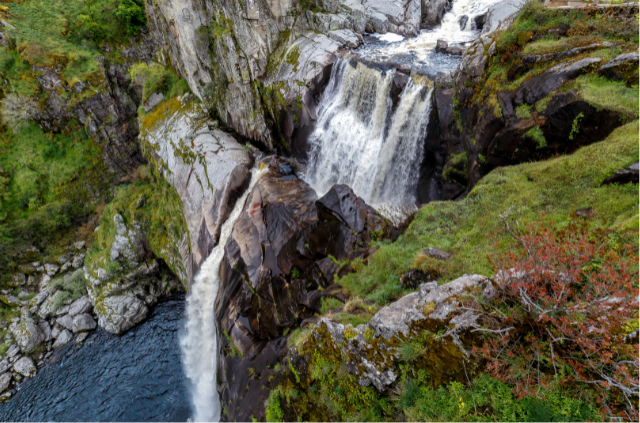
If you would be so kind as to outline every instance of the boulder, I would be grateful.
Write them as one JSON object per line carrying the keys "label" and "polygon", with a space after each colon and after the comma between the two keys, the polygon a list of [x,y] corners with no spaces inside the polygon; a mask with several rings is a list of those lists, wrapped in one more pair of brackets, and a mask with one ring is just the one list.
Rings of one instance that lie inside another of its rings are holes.
{"label": "boulder", "polygon": [[[8,359],[3,359],[5,360],[0,361],[0,375],[5,373],[9,370],[10,366]],[[2,391],[1,389],[0,392]]]}
{"label": "boulder", "polygon": [[640,55],[637,51],[620,55],[609,61],[599,68],[598,72],[610,79],[625,81],[630,86],[638,83],[639,71],[638,73]]}
{"label": "boulder", "polygon": [[3,373],[0,377],[0,393],[1,393],[8,389],[11,383],[12,377],[11,373]]}
{"label": "boulder", "polygon": [[20,352],[20,348],[19,346],[14,344],[9,347],[6,354],[7,358],[12,359],[17,356]]}
{"label": "boulder", "polygon": [[68,330],[73,330],[73,317],[67,314],[63,316],[56,319],[56,323],[62,327]]}
{"label": "boulder", "polygon": [[448,46],[448,42],[444,40],[440,39],[436,41],[437,42],[435,50],[436,53],[446,53]]}
{"label": "boulder", "polygon": [[68,314],[73,317],[79,314],[91,312],[92,306],[90,299],[86,296],[84,296],[79,299],[75,301],[69,306],[69,310]]}
{"label": "boulder", "polygon": [[52,332],[50,324],[46,321],[38,323],[38,326],[44,336],[44,342],[49,342],[52,338]]}
{"label": "boulder", "polygon": [[81,314],[77,315],[73,318],[73,333],[82,332],[92,330],[96,328],[97,324],[90,314],[86,313]]}
{"label": "boulder", "polygon": [[448,0],[422,0],[421,28],[430,29],[440,24],[445,13],[450,10],[452,6],[452,2]]}
{"label": "boulder", "polygon": [[15,363],[13,367],[15,372],[25,377],[31,377],[35,376],[37,370],[35,365],[33,361],[27,357],[23,357]]}
{"label": "boulder", "polygon": [[372,17],[378,13],[387,18],[389,23],[389,31],[409,36],[414,36],[419,33],[421,20],[421,0],[362,0],[363,5],[367,11]]}
{"label": "boulder", "polygon": [[24,319],[12,328],[12,333],[16,342],[23,354],[29,353],[39,346],[45,340],[45,336],[32,319]]}
{"label": "boulder", "polygon": [[426,249],[422,251],[422,253],[432,258],[439,260],[445,261],[452,257],[453,253],[448,252],[444,250],[437,248],[432,247]]}
{"label": "boulder", "polygon": [[467,23],[469,20],[469,19],[468,15],[464,15],[462,16],[461,16],[459,21],[460,29],[460,30],[464,30],[466,27]]}
{"label": "boulder", "polygon": [[56,340],[53,344],[53,349],[58,349],[63,347],[70,342],[73,338],[73,334],[69,331],[67,329],[63,329],[58,336]]}
{"label": "boulder", "polygon": [[106,298],[94,306],[98,316],[100,326],[109,332],[115,334],[122,334],[144,320],[147,316],[149,311],[144,302],[139,299],[133,294],[129,293],[130,294],[112,296]]}
{"label": "boulder", "polygon": [[613,175],[606,179],[603,183],[603,185],[611,184],[616,183],[616,184],[639,183],[639,163],[637,162],[625,168],[618,171]]}

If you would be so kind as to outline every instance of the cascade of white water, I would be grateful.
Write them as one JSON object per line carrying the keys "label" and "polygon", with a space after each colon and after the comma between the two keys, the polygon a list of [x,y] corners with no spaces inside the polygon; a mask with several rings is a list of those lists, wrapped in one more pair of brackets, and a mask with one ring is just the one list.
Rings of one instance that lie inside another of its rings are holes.
{"label": "cascade of white water", "polygon": [[355,67],[343,59],[335,65],[320,107],[317,125],[310,138],[311,148],[307,179],[320,195],[327,192],[335,182],[347,184],[370,204],[395,203],[410,203],[414,201],[412,196],[418,177],[418,169],[423,157],[423,147],[430,104],[430,89],[411,78],[401,95],[396,110],[392,112],[392,102],[389,94],[395,71],[382,72],[359,63]]}
{"label": "cascade of white water", "polygon": [[185,332],[180,340],[183,357],[183,365],[187,376],[192,383],[191,392],[194,412],[193,421],[199,422],[219,421],[221,409],[217,386],[217,340],[214,304],[218,291],[220,265],[224,255],[224,247],[232,231],[233,225],[241,214],[246,198],[257,181],[264,172],[254,168],[252,172],[250,186],[242,196],[238,199],[232,212],[222,227],[219,242],[202,265],[199,273],[194,279],[190,294],[187,299]]}

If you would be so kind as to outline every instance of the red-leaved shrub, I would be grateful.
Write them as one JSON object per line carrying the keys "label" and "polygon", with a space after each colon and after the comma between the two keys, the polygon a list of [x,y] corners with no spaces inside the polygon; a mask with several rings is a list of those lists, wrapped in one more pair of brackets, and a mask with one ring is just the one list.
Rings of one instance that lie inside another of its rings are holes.
{"label": "red-leaved shrub", "polygon": [[491,255],[490,260],[499,275],[495,278],[495,296],[482,305],[487,337],[477,352],[487,359],[490,375],[513,385],[519,397],[538,394],[541,387],[553,383],[594,388],[604,416],[638,421],[638,336],[631,341],[625,332],[625,326],[638,316],[638,253],[629,245],[612,246],[612,232],[601,229],[590,230],[586,222],[575,219],[566,229],[558,230],[550,223],[541,222],[527,225],[522,234],[511,229],[503,215],[508,232],[518,241],[518,246],[506,252]]}

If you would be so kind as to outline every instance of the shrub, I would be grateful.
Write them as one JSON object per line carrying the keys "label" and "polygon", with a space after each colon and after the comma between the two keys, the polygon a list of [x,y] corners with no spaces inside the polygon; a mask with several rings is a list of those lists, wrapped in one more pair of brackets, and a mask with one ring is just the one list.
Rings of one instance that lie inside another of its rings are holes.
{"label": "shrub", "polygon": [[498,272],[496,295],[490,307],[485,307],[486,329],[492,335],[485,340],[480,352],[488,361],[488,370],[492,376],[515,387],[515,392],[520,398],[526,395],[536,398],[538,390],[553,383],[591,387],[596,391],[603,415],[611,417],[615,414],[626,419],[638,419],[638,344],[626,345],[623,340],[625,323],[638,317],[637,254],[630,245],[616,245],[614,233],[603,229],[590,230],[588,223],[576,219],[564,229],[558,231],[551,222],[532,222],[524,233],[514,232],[507,223],[508,212],[503,217],[507,231],[518,241],[518,248],[489,256],[490,261],[496,270],[512,269]]}
{"label": "shrub", "polygon": [[149,64],[142,62],[133,66],[130,71],[130,75],[133,81],[143,86],[143,102],[146,102],[153,93],[164,93],[166,98],[171,98],[189,91],[188,84],[169,69],[164,67],[159,64],[153,62]]}
{"label": "shrub", "polygon": [[37,109],[35,102],[30,98],[14,94],[8,94],[1,102],[0,111],[3,124],[11,128],[15,132],[17,133],[21,126],[28,120],[33,118]]}
{"label": "shrub", "polygon": [[66,278],[55,279],[51,282],[50,287],[58,291],[52,303],[52,309],[54,312],[60,309],[64,305],[72,301],[74,301],[82,297],[87,292],[85,283],[84,272],[81,268]]}

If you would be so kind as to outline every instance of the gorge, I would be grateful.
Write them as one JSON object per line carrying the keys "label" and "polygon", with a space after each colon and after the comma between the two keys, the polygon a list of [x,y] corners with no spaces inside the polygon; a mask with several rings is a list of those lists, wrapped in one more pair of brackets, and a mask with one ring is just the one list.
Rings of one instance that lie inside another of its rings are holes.
{"label": "gorge", "polygon": [[[154,421],[435,420],[594,420],[637,417],[637,354],[638,114],[638,5],[556,8],[534,0],[193,0],[104,0],[93,2],[88,11],[102,7],[104,18],[89,18],[79,1],[64,14],[55,0],[29,0],[9,5],[1,27],[0,236],[0,415],[3,421],[66,420]],[[533,355],[536,345],[552,345],[580,324],[608,334],[588,345],[607,357],[606,367],[575,367],[585,357],[563,344]],[[555,263],[524,259],[577,239],[585,241],[570,266],[559,246]],[[576,325],[535,312],[550,305],[533,283],[562,288],[555,306]],[[522,382],[518,365],[500,355],[504,343],[528,366],[542,365],[543,376]],[[573,314],[572,303],[594,305],[588,319]],[[509,291],[515,286],[528,291],[537,307]],[[610,378],[606,389],[591,386],[596,377]],[[542,241],[544,227],[559,229]]]}

